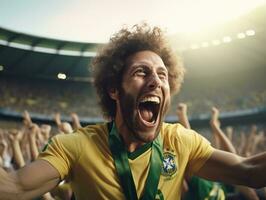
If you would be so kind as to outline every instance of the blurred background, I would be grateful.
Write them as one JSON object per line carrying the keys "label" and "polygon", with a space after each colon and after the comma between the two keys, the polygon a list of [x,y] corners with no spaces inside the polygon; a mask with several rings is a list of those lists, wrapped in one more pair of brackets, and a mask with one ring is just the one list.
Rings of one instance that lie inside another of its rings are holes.
{"label": "blurred background", "polygon": [[[172,98],[171,107],[166,118],[168,123],[182,122],[182,115],[186,115],[186,105],[188,118],[192,128],[209,139],[212,145],[223,150],[234,152],[242,156],[249,156],[266,150],[266,13],[266,0],[254,0],[250,1],[236,0],[126,0],[42,0],[0,0],[0,168],[10,171],[20,168],[36,159],[51,137],[57,134],[68,134],[83,126],[105,121],[102,117],[93,83],[91,61],[99,49],[110,39],[111,35],[126,25],[131,26],[137,23],[144,22],[161,27],[166,32],[174,52],[184,60],[186,71],[185,79],[180,93]],[[70,200],[75,198],[71,188],[67,180],[61,182],[58,187],[38,199],[55,200]],[[258,196],[266,198],[266,188],[261,191],[256,191]],[[189,185],[189,191],[196,194],[194,188]],[[210,194],[217,190],[217,185],[214,185],[215,190],[210,189]],[[253,196],[246,199],[254,200]],[[232,194],[238,194],[236,189]]]}
{"label": "blurred background", "polygon": [[62,120],[71,122],[70,113],[74,112],[78,114],[82,125],[91,124],[103,121],[94,88],[90,62],[100,47],[109,40],[110,36],[125,25],[131,25],[144,21],[161,27],[167,31],[171,44],[176,53],[183,58],[187,71],[184,84],[179,95],[174,97],[166,121],[171,122],[179,121],[176,115],[177,104],[184,101],[188,106],[189,119],[193,127],[203,130],[209,126],[210,113],[212,105],[218,107],[221,113],[220,117],[223,126],[249,127],[255,123],[260,129],[265,130],[266,108],[266,86],[265,82],[266,68],[266,1],[212,1],[208,0],[196,1],[169,0],[165,1],[124,1],[118,0],[68,1],[32,1],[0,0],[0,127],[6,129],[20,126],[23,118],[22,111],[27,110],[30,114],[34,122],[54,125],[53,115],[57,112],[61,113]]}

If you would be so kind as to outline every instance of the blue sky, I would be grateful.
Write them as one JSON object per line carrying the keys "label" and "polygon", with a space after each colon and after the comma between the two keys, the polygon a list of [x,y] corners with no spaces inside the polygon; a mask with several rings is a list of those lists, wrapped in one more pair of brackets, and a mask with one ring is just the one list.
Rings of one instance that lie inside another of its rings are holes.
{"label": "blue sky", "polygon": [[158,25],[168,30],[169,33],[196,31],[200,29],[235,18],[261,4],[265,4],[266,0],[206,0],[133,0],[44,0],[0,0],[0,27],[6,28],[17,31],[30,34],[54,38],[74,41],[97,42],[104,42],[108,40],[110,36],[125,24],[130,25],[144,21],[154,25]]}

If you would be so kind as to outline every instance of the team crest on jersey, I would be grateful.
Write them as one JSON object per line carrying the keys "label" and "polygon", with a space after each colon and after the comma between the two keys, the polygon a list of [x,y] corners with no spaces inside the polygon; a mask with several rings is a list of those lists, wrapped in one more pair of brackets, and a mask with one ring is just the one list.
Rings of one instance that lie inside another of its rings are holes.
{"label": "team crest on jersey", "polygon": [[173,154],[169,152],[164,152],[163,155],[162,172],[161,172],[163,176],[170,178],[174,175],[175,175],[177,171],[176,156]]}

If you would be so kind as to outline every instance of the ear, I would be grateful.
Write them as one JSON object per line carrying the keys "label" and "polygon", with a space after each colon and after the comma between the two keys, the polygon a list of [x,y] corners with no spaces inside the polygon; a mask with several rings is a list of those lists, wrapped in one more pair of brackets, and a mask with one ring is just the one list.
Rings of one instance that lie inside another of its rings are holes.
{"label": "ear", "polygon": [[114,100],[118,100],[119,94],[118,95],[118,90],[115,88],[112,88],[108,89],[108,91],[110,98]]}

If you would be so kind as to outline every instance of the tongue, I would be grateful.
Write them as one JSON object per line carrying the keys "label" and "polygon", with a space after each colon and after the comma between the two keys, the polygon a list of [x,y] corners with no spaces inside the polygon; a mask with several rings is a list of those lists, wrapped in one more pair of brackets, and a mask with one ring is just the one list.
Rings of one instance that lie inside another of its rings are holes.
{"label": "tongue", "polygon": [[145,109],[141,109],[140,112],[141,116],[145,121],[152,122],[153,115],[152,111]]}

